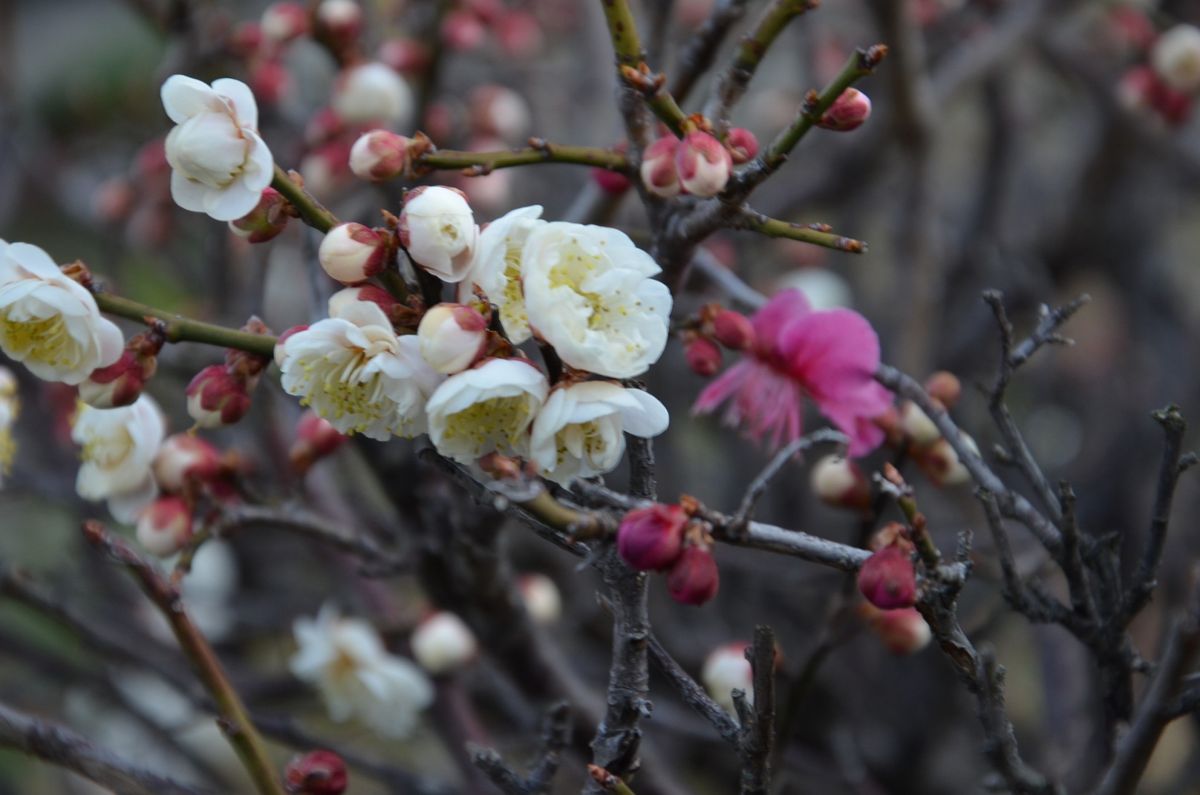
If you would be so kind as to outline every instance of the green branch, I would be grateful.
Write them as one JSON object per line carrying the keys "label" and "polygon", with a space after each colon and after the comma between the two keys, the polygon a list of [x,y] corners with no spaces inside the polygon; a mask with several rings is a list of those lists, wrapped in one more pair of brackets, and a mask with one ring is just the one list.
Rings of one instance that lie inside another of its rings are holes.
{"label": "green branch", "polygon": [[147,317],[158,318],[166,323],[165,335],[167,340],[174,343],[186,341],[203,343],[240,350],[272,358],[276,341],[274,336],[254,334],[194,320],[116,295],[96,292],[94,296],[98,306],[104,312],[138,322],[144,322]]}
{"label": "green branch", "polygon": [[791,239],[845,252],[854,253],[865,253],[868,245],[863,241],[832,233],[827,226],[819,224],[804,225],[771,218],[748,212],[733,223],[734,228],[750,230],[772,237]]}
{"label": "green branch", "polygon": [[569,146],[552,144],[541,139],[530,139],[531,146],[523,149],[477,152],[446,150],[435,150],[417,157],[413,165],[415,169],[465,169],[468,176],[483,176],[495,169],[546,163],[563,163],[589,166],[627,173],[630,169],[629,159],[623,154],[611,149],[581,146]]}
{"label": "green branch", "polygon": [[636,68],[645,60],[645,53],[640,41],[634,16],[627,0],[601,0],[606,21],[618,66],[628,66]]}
{"label": "green branch", "polygon": [[302,220],[308,225],[321,232],[326,233],[339,223],[338,219],[318,201],[300,186],[296,184],[280,166],[276,163],[272,186],[294,206]]}

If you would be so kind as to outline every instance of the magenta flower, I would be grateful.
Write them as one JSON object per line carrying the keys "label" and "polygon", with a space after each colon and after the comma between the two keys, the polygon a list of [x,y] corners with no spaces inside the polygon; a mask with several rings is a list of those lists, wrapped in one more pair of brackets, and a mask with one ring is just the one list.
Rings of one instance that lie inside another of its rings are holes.
{"label": "magenta flower", "polygon": [[891,406],[892,394],[872,378],[880,360],[879,339],[867,320],[853,310],[813,311],[802,292],[788,289],[776,295],[751,318],[758,342],[738,362],[701,392],[692,410],[699,414],[711,413],[728,401],[724,417],[726,424],[742,427],[756,442],[769,434],[772,448],[800,437],[802,430],[802,398],[813,399],[821,413],[850,438],[849,455],[862,456],[881,444],[885,433],[871,421]]}

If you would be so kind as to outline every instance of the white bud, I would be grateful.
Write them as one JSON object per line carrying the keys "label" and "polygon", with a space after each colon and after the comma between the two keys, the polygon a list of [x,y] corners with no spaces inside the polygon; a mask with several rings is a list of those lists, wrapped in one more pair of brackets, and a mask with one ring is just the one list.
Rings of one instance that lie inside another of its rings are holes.
{"label": "white bud", "polygon": [[189,481],[210,479],[221,471],[220,452],[206,441],[192,434],[182,433],[170,436],[159,447],[153,462],[153,471],[156,481],[163,490],[171,492],[179,492]]}
{"label": "white bud", "polygon": [[413,655],[419,664],[432,674],[444,674],[460,668],[473,659],[477,651],[477,643],[471,631],[459,617],[450,612],[438,612],[426,619],[415,629],[410,641]]}
{"label": "white bud", "polygon": [[1193,93],[1200,89],[1200,29],[1190,24],[1179,24],[1167,31],[1156,40],[1150,55],[1151,64],[1160,77],[1173,89],[1186,93]]}
{"label": "white bud", "polygon": [[526,609],[532,619],[537,623],[545,625],[556,622],[562,614],[562,602],[559,590],[553,580],[544,574],[535,573],[522,576],[518,581],[518,587]]}
{"label": "white bud", "polygon": [[911,402],[907,402],[902,405],[900,416],[900,426],[906,436],[918,447],[924,447],[932,444],[942,437],[937,427],[928,415],[918,406]]}
{"label": "white bud", "polygon": [[443,303],[432,307],[422,318],[418,328],[421,357],[437,372],[447,374],[457,373],[467,368],[484,353],[487,341],[487,321],[478,311],[466,305]]}
{"label": "white bud", "polygon": [[416,188],[406,194],[404,207],[400,216],[399,231],[402,244],[416,263],[445,282],[457,283],[465,278],[471,265],[479,234],[472,211],[462,191],[440,186]]}
{"label": "white bud", "polygon": [[149,553],[161,557],[167,557],[179,551],[192,537],[192,516],[190,508],[182,498],[177,496],[164,496],[154,501],[142,511],[138,519],[136,529],[137,540]]}
{"label": "white bud", "polygon": [[343,120],[351,124],[363,124],[371,122],[388,122],[402,128],[407,125],[414,105],[411,89],[395,71],[383,63],[373,62],[350,68],[341,75],[335,89],[332,100],[332,108]]}
{"label": "white bud", "polygon": [[701,679],[710,696],[720,705],[732,714],[735,710],[732,694],[733,689],[741,690],[746,694],[747,704],[753,704],[753,677],[751,665],[745,656],[746,643],[730,643],[714,649],[705,660],[701,674]]}
{"label": "white bud", "polygon": [[350,169],[359,178],[374,181],[386,181],[404,172],[408,164],[408,153],[411,140],[387,130],[377,129],[363,134],[355,142],[351,149],[349,160]]}
{"label": "white bud", "polygon": [[343,223],[330,230],[320,244],[318,258],[322,267],[329,276],[344,284],[353,284],[361,282],[380,272],[384,268],[387,246],[383,236],[362,224],[354,223]]}
{"label": "white bud", "polygon": [[870,489],[865,477],[857,465],[850,459],[835,454],[821,458],[813,467],[810,476],[810,484],[813,491],[819,499],[831,506],[866,509],[870,504]]}

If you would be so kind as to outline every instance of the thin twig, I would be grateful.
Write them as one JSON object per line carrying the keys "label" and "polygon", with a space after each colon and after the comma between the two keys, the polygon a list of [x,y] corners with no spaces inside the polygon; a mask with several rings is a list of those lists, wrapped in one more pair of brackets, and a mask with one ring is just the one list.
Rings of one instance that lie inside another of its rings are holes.
{"label": "thin twig", "polygon": [[750,483],[739,507],[731,521],[735,527],[744,527],[749,520],[757,504],[771,483],[788,461],[817,444],[824,443],[847,445],[850,441],[843,433],[829,429],[822,429],[793,441],[777,452],[766,466]]}
{"label": "thin twig", "polygon": [[711,65],[721,44],[734,24],[744,15],[749,0],[718,0],[708,18],[693,34],[684,47],[674,71],[674,77],[669,90],[679,103],[685,102],[697,80]]}

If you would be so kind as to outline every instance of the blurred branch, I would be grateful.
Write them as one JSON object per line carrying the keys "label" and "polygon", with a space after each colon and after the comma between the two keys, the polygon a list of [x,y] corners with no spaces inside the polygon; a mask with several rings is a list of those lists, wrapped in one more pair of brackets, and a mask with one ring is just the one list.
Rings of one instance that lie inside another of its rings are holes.
{"label": "blurred branch", "polygon": [[691,269],[700,273],[710,282],[717,286],[733,299],[750,309],[757,309],[767,302],[767,297],[747,284],[730,268],[723,264],[703,246],[696,248],[691,265]]}
{"label": "blurred branch", "polygon": [[[770,791],[771,763],[775,740],[775,669],[776,645],[774,632],[768,626],[760,625],[755,628],[753,644],[745,651],[752,668],[754,688],[754,703],[752,709],[745,709],[742,715],[741,742],[743,762],[740,789],[741,795],[765,795]],[[741,701],[735,691],[735,704]]]}
{"label": "blurred branch", "polygon": [[433,150],[420,156],[413,162],[413,168],[462,169],[465,176],[484,176],[496,169],[547,163],[560,163],[584,165],[625,173],[632,169],[629,160],[624,154],[607,148],[553,144],[541,138],[530,138],[528,148],[497,151],[476,151]]}
{"label": "blurred branch", "polygon": [[693,34],[684,46],[678,65],[674,68],[674,77],[669,92],[682,104],[690,93],[698,78],[710,68],[721,44],[731,29],[744,14],[750,0],[717,0],[708,18]]}
{"label": "blurred branch", "polygon": [[551,782],[561,763],[562,753],[569,744],[571,727],[569,706],[563,701],[552,707],[544,719],[539,759],[527,777],[522,778],[507,765],[496,751],[489,749],[480,749],[473,753],[474,762],[498,788],[508,795],[540,795],[549,791]]}
{"label": "blurred branch", "polygon": [[830,443],[845,446],[849,444],[849,439],[843,433],[829,429],[821,429],[793,441],[778,451],[767,465],[750,483],[739,507],[731,521],[734,526],[744,527],[752,515],[755,507],[773,480],[788,462],[802,452],[817,444]]}

